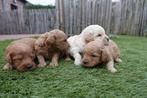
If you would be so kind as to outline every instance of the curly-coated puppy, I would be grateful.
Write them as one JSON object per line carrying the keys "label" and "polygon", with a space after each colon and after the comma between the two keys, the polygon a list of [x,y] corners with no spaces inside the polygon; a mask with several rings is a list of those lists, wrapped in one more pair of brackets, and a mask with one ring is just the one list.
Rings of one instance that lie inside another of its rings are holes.
{"label": "curly-coated puppy", "polygon": [[65,33],[63,31],[56,29],[54,30],[53,30],[49,32],[47,32],[38,38],[36,42],[35,43],[35,48],[37,56],[39,60],[39,64],[38,67],[42,67],[46,66],[45,58],[49,59],[50,61],[51,59],[50,66],[57,66],[58,64],[59,57],[64,56],[62,55],[67,54],[68,49],[69,45],[67,41],[67,37]]}
{"label": "curly-coated puppy", "polygon": [[36,65],[34,61],[35,57],[34,47],[35,39],[29,38],[22,38],[24,39],[17,40],[11,43],[6,49],[6,59],[8,63],[5,65],[4,65],[3,69],[8,70],[16,69],[17,70],[23,72],[29,70],[30,70],[36,67]]}
{"label": "curly-coated puppy", "polygon": [[74,64],[77,65],[81,65],[81,57],[80,53],[82,53],[85,45],[89,42],[94,40],[97,39],[102,39],[103,41],[103,38],[106,42],[106,45],[108,41],[109,43],[109,37],[105,34],[105,30],[103,29],[104,28],[98,25],[91,25],[87,27],[81,32],[81,34],[69,37],[68,40],[68,42],[70,46],[69,52],[71,56],[75,59]]}
{"label": "curly-coated puppy", "polygon": [[108,45],[106,45],[108,46],[104,45],[103,41],[97,40],[89,42],[86,46],[85,45],[82,61],[82,65],[86,67],[93,67],[100,64],[104,64],[102,63],[106,64],[108,70],[109,70],[114,73],[114,72],[118,71],[114,68],[114,61],[117,62],[121,62],[120,55],[120,51],[117,45],[111,40],[110,40]]}

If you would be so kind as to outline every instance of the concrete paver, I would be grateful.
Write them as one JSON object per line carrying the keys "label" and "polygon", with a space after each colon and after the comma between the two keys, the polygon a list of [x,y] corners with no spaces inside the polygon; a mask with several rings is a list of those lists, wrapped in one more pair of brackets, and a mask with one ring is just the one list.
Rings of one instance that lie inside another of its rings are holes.
{"label": "concrete paver", "polygon": [[0,35],[0,41],[14,39],[25,38],[29,37],[33,37],[40,36],[40,34],[17,34],[15,35]]}

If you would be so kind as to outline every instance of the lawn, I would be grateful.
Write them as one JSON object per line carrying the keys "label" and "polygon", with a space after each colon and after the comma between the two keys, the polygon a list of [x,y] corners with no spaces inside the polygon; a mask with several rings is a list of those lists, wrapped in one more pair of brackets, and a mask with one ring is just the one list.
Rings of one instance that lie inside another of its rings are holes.
{"label": "lawn", "polygon": [[3,71],[2,68],[6,61],[4,59],[4,53],[5,47],[11,42],[9,41],[4,41],[0,42],[0,98],[3,97],[5,98],[8,97],[18,98],[16,97],[24,98],[22,97],[31,98],[45,98],[49,97],[60,98],[112,98],[147,98],[147,38],[140,37],[121,36],[112,39],[120,46],[122,57],[123,62],[119,64],[115,65],[119,72],[115,73],[110,73],[105,67],[103,68],[97,68],[89,69],[75,66],[72,61],[69,62],[61,61],[59,67],[53,68],[45,67],[47,68],[39,68],[30,72],[20,73],[16,71]]}

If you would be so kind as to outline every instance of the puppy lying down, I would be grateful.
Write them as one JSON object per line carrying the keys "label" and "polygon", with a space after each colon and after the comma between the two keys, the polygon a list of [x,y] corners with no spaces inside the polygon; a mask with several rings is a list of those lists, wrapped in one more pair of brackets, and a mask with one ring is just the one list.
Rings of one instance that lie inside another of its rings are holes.
{"label": "puppy lying down", "polygon": [[111,39],[108,45],[106,46],[102,40],[100,41],[101,40],[97,40],[90,42],[85,46],[82,60],[82,66],[89,67],[93,67],[100,64],[104,64],[102,63],[106,64],[108,70],[114,73],[115,72],[117,71],[114,66],[114,62],[119,62],[117,63],[121,62],[120,55],[120,51],[117,45],[112,40]]}
{"label": "puppy lying down", "polygon": [[7,63],[8,64],[4,65],[3,69],[6,70],[10,70],[15,69],[22,72],[25,71],[30,70],[36,67],[36,65],[34,61],[35,57],[34,47],[35,39],[29,38],[22,38],[24,39],[17,40],[11,43],[6,49],[6,57]]}

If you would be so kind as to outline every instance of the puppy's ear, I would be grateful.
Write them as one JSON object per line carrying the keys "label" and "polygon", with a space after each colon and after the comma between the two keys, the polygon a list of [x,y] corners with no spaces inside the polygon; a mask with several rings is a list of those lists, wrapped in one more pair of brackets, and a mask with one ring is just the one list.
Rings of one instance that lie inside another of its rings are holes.
{"label": "puppy's ear", "polygon": [[87,33],[89,34],[84,35],[85,42],[88,43],[92,41],[94,41],[94,39],[91,33]]}
{"label": "puppy's ear", "polygon": [[101,48],[101,59],[104,63],[105,62],[109,61],[110,57],[110,53],[109,55],[108,50],[107,52],[105,48]]}
{"label": "puppy's ear", "polygon": [[8,53],[6,56],[7,63],[8,61],[11,65],[13,63],[12,60],[12,53]]}
{"label": "puppy's ear", "polygon": [[49,36],[45,39],[44,43],[47,45],[52,44],[55,42],[56,38],[56,36],[54,35],[50,35],[52,36]]}
{"label": "puppy's ear", "polygon": [[33,59],[35,59],[36,55],[34,54],[36,54],[34,50],[31,54],[30,54]]}

